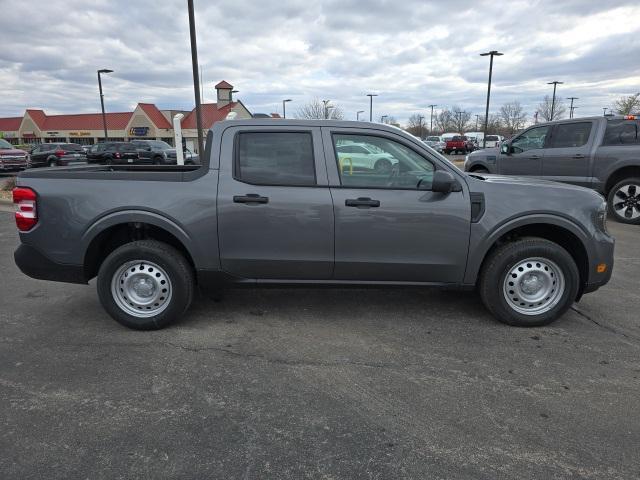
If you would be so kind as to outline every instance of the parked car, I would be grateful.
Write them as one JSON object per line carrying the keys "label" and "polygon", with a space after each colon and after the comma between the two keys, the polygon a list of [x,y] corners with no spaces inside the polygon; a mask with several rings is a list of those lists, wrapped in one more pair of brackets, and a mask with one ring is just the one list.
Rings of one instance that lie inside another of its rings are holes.
{"label": "parked car", "polygon": [[72,143],[42,143],[34,147],[30,154],[30,163],[31,167],[47,167],[64,166],[79,165],[87,163],[87,157],[80,145]]}
{"label": "parked car", "polygon": [[89,150],[88,157],[89,162],[94,163],[101,163],[110,165],[121,164],[138,164],[142,163],[139,158],[139,153],[135,146],[128,142],[116,141],[118,142],[105,142],[96,144]]}
{"label": "parked car", "polygon": [[[25,274],[40,279],[85,283],[96,276],[99,299],[109,315],[124,325],[139,329],[158,329],[183,316],[192,301],[196,288],[217,290],[232,285],[332,285],[340,289],[349,284],[372,287],[383,285],[477,287],[484,304],[501,322],[522,326],[545,325],[558,318],[585,293],[596,290],[611,279],[614,242],[605,229],[606,206],[601,196],[585,188],[538,180],[483,176],[464,173],[416,139],[394,127],[356,122],[253,119],[217,122],[207,136],[207,153],[200,166],[178,166],[168,169],[121,166],[85,166],[79,169],[29,170],[18,174],[14,200],[21,244],[15,253],[15,262]],[[341,168],[339,148],[350,143],[391,156],[397,161],[391,171]]]}
{"label": "parked car", "polygon": [[154,140],[132,140],[129,142],[139,150],[140,163],[153,164],[159,165],[172,163],[170,153],[173,152],[173,163],[175,163],[175,152],[174,148],[164,141]]}
{"label": "parked car", "polygon": [[373,170],[381,172],[390,172],[397,161],[392,154],[386,152],[366,143],[349,142],[336,146],[336,151],[339,162],[343,169],[360,170]]}
{"label": "parked car", "polygon": [[457,135],[446,141],[445,149],[443,150],[445,154],[456,153],[465,153],[473,151],[475,148],[472,141],[464,135]]}
{"label": "parked car", "polygon": [[29,167],[29,155],[23,150],[16,148],[4,139],[0,139],[0,171],[13,171],[22,170]]}
{"label": "parked car", "polygon": [[[183,148],[184,162],[185,165],[198,165],[200,162],[198,154],[192,152],[187,148]],[[167,152],[167,163],[173,164],[177,164],[177,154],[176,149],[172,149]]]}
{"label": "parked car", "polygon": [[446,144],[440,136],[428,136],[424,141],[426,144],[435,150],[439,152],[443,152],[443,151],[446,146]]}
{"label": "parked car", "polygon": [[469,155],[465,161],[465,171],[478,173],[495,173],[508,175],[529,176],[592,188],[606,197],[611,215],[622,223],[640,224],[640,131],[640,118],[631,116],[603,116],[557,121],[532,126],[510,140],[503,143],[499,149],[488,149]]}
{"label": "parked car", "polygon": [[486,147],[484,148],[494,148],[498,147],[503,140],[503,137],[499,135],[487,135],[486,142]]}

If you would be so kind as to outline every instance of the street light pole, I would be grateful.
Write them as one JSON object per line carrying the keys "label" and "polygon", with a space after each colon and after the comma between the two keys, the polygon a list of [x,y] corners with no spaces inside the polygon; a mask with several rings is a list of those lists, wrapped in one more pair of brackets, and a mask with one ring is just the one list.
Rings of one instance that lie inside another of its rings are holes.
{"label": "street light pole", "polygon": [[573,118],[573,101],[575,100],[579,100],[579,98],[577,97],[567,97],[567,100],[571,100],[571,104],[569,107],[569,118]]}
{"label": "street light pole", "polygon": [[492,76],[492,72],[493,60],[494,56],[501,56],[504,54],[494,50],[488,52],[479,54],[482,56],[490,56],[490,65],[488,83],[486,107],[484,127],[483,144],[483,148],[486,148],[486,142],[488,126],[488,117],[489,113],[490,97]]}
{"label": "street light pole", "polygon": [[99,87],[99,92],[101,104],[102,119],[103,123],[104,135],[104,141],[106,142],[108,138],[106,118],[104,103],[104,98],[101,81],[101,74],[106,74],[114,72],[110,69],[101,69],[97,71]]}
{"label": "street light pole", "polygon": [[283,118],[286,119],[286,103],[292,101],[292,99],[285,99],[282,101],[283,111]]}
{"label": "street light pole", "polygon": [[330,101],[331,100],[322,100],[322,102],[324,105],[324,119],[328,119],[328,108],[327,106]]}
{"label": "street light pole", "polygon": [[188,8],[189,25],[192,62],[193,79],[196,109],[196,123],[198,139],[198,152],[201,157],[199,158],[204,158],[204,147],[202,127],[201,102],[199,83],[199,76],[195,22],[193,0],[187,0]]}
{"label": "street light pole", "polygon": [[423,121],[425,118],[425,117],[421,115],[417,118],[419,118],[420,126],[420,138],[422,141],[423,137],[423,132],[424,134],[423,125]]}
{"label": "street light pole", "polygon": [[362,113],[364,113],[364,110],[360,110],[362,111],[357,111],[357,115],[356,120],[359,121],[359,115]]}
{"label": "street light pole", "polygon": [[606,112],[608,108],[609,107],[603,107],[603,116],[606,116]]}
{"label": "street light pole", "polygon": [[556,81],[552,81],[554,82],[548,82],[549,85],[553,84],[554,88],[553,89],[552,106],[551,110],[550,121],[553,121],[554,115],[555,106],[556,88],[558,84],[562,84],[565,82]]}
{"label": "street light pole", "polygon": [[365,96],[369,96],[370,98],[370,122],[372,122],[372,105],[373,97],[378,96],[377,94],[368,94]]}
{"label": "street light pole", "polygon": [[438,106],[435,104],[433,104],[429,105],[429,106],[431,110],[430,123],[430,134],[434,133],[433,132],[433,117],[434,107]]}
{"label": "street light pole", "polygon": [[381,117],[381,121],[379,122],[384,123],[385,123],[385,119],[388,118],[388,115],[382,115]]}

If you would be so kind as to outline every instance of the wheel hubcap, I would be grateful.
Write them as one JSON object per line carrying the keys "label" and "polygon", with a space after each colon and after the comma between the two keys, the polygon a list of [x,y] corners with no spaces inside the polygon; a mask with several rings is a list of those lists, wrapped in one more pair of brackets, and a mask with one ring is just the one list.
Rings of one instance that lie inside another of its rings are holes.
{"label": "wheel hubcap", "polygon": [[117,270],[112,278],[111,287],[111,293],[117,305],[125,312],[130,315],[141,318],[145,318],[157,315],[166,309],[170,302],[172,294],[172,288],[170,280],[164,269],[154,263],[140,260],[126,262]]}
{"label": "wheel hubcap", "polygon": [[503,294],[509,306],[519,313],[526,315],[538,315],[551,309],[558,304],[564,292],[565,286],[564,276],[561,269],[551,260],[536,257],[523,260],[514,265],[506,275],[503,286]]}
{"label": "wheel hubcap", "polygon": [[640,185],[630,184],[622,187],[616,191],[613,200],[613,211],[620,217],[626,219],[635,219],[640,217]]}

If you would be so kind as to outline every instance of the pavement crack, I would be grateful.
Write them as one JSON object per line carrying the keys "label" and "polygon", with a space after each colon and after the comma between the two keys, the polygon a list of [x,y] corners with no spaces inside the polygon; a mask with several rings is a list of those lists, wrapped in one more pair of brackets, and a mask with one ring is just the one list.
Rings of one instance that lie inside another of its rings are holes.
{"label": "pavement crack", "polygon": [[616,329],[608,325],[601,323],[597,320],[593,318],[588,314],[575,306],[571,306],[570,309],[583,318],[591,322],[601,328],[617,335],[619,335],[629,340],[640,341],[640,338],[637,337]]}

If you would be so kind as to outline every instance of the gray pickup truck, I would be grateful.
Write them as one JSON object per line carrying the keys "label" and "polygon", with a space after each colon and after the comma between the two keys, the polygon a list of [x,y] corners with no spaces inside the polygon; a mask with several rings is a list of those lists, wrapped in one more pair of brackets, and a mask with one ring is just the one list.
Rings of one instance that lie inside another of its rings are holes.
{"label": "gray pickup truck", "polygon": [[620,222],[631,224],[640,224],[640,119],[633,115],[623,116],[606,116],[572,119],[534,125],[501,145],[500,149],[488,149],[475,152],[467,156],[465,163],[465,171],[480,173],[494,173],[506,175],[528,176],[578,185],[594,189],[607,198],[610,214]]}
{"label": "gray pickup truck", "polygon": [[[592,190],[539,180],[466,174],[414,137],[390,126],[358,122],[253,119],[218,122],[208,134],[201,166],[91,166],[24,172],[18,176],[14,199],[21,244],[15,253],[15,262],[24,273],[38,279],[84,283],[97,276],[97,292],[104,307],[115,320],[134,329],[158,329],[181,317],[190,305],[196,288],[216,291],[228,285],[332,285],[338,288],[349,286],[439,286],[478,289],[486,306],[501,322],[520,326],[544,325],[558,318],[584,293],[595,291],[611,278],[614,242],[605,229],[606,205],[602,197]],[[365,145],[372,155],[393,158],[389,170],[375,169],[375,162],[355,161],[344,145]]]}

